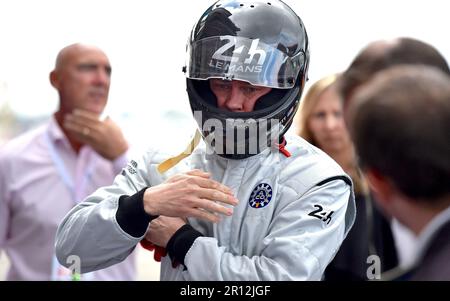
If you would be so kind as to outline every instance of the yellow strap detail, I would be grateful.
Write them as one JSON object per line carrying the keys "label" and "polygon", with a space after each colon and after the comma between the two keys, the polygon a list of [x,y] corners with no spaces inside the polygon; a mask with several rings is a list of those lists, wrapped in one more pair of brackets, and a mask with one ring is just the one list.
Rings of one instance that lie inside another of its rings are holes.
{"label": "yellow strap detail", "polygon": [[201,135],[198,129],[197,129],[194,136],[192,140],[184,151],[178,155],[174,157],[172,157],[164,161],[158,165],[157,169],[161,174],[165,172],[176,165],[177,164],[182,160],[192,154],[192,153],[199,143],[201,138]]}

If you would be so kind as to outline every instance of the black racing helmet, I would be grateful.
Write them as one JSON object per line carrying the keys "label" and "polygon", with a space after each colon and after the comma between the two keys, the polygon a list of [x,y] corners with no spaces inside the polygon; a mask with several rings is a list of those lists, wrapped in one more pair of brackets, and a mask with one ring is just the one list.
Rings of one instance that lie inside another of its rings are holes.
{"label": "black racing helmet", "polygon": [[[193,28],[187,46],[187,63],[184,69],[187,77],[187,89],[191,107],[204,139],[216,153],[225,157],[239,159],[254,155],[275,143],[279,143],[291,124],[298,107],[306,78],[309,61],[309,49],[307,33],[299,16],[287,5],[281,1],[275,0],[262,1],[254,0],[219,0],[207,9]],[[217,101],[209,86],[208,80],[213,78],[245,81],[253,85],[273,88],[270,92],[257,101],[253,112],[232,112],[217,108]]]}

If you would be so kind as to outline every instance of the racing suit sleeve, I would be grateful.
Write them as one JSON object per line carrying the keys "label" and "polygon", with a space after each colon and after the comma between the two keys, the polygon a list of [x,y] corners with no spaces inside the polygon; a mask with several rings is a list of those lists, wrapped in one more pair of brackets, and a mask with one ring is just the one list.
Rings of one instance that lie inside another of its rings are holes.
{"label": "racing suit sleeve", "polygon": [[[187,280],[213,280],[218,281],[261,280],[265,281],[280,280],[320,280],[327,265],[334,257],[353,222],[351,215],[355,212],[347,213],[348,202],[353,202],[353,195],[350,185],[341,179],[334,179],[330,181],[318,184],[302,195],[295,195],[294,199],[287,202],[274,216],[268,231],[263,241],[264,247],[261,253],[251,257],[239,254],[230,253],[226,248],[219,246],[217,240],[212,237],[195,236],[186,233],[189,229],[180,232],[182,236],[186,237],[184,243],[182,237],[171,237],[176,242],[171,248],[178,249],[176,244],[183,245],[190,240],[191,246],[185,254],[175,254],[177,261],[183,262],[186,268],[183,272],[183,278]],[[321,208],[328,216],[320,215],[317,208]]]}
{"label": "racing suit sleeve", "polygon": [[105,268],[122,261],[133,251],[136,245],[144,236],[151,219],[156,217],[146,214],[143,208],[143,194],[146,188],[150,186],[149,172],[146,168],[146,156],[139,161],[131,161],[115,179],[113,184],[108,187],[101,188],[76,206],[67,214],[59,226],[56,237],[56,255],[60,263],[65,266],[69,266],[68,258],[72,255],[79,256],[81,272],[84,273]]}

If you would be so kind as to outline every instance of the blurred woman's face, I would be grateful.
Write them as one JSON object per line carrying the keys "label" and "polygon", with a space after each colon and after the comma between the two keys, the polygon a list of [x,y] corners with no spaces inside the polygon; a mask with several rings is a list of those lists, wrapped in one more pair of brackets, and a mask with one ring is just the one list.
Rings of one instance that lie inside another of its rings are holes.
{"label": "blurred woman's face", "polygon": [[351,142],[343,117],[343,110],[342,103],[337,92],[333,86],[328,88],[320,95],[318,100],[309,117],[307,125],[310,130],[314,140],[321,149],[328,153],[334,153],[345,149]]}

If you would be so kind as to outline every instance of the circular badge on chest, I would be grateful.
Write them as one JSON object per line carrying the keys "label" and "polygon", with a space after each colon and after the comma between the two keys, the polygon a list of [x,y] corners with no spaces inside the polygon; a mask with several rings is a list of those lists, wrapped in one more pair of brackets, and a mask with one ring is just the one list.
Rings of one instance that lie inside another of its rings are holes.
{"label": "circular badge on chest", "polygon": [[270,185],[265,183],[261,183],[256,186],[253,190],[249,199],[249,203],[250,207],[255,208],[262,208],[267,206],[271,200],[272,198],[272,189]]}

